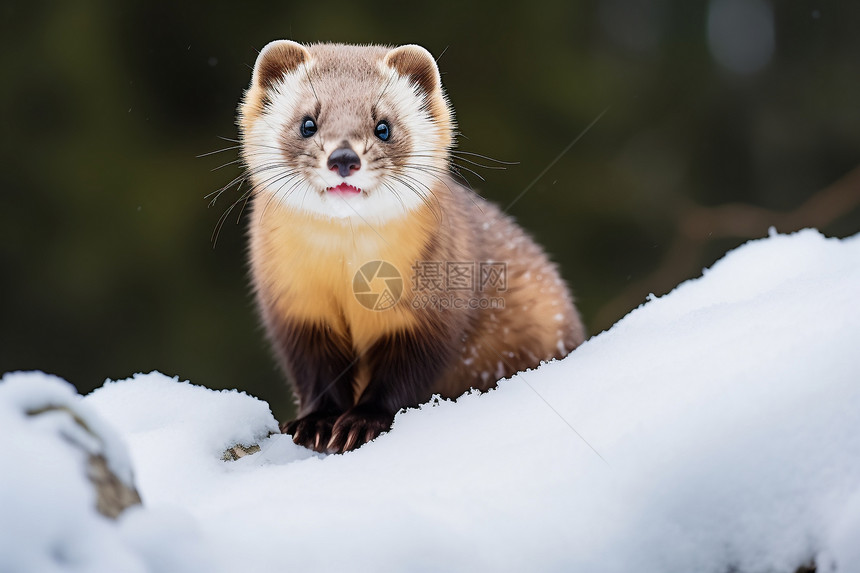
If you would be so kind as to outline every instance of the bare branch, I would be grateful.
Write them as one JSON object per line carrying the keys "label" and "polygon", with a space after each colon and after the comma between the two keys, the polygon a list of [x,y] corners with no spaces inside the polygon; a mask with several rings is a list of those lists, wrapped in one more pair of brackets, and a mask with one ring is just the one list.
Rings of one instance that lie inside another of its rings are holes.
{"label": "bare branch", "polygon": [[690,206],[683,209],[678,219],[675,237],[659,266],[649,275],[628,285],[625,290],[605,304],[596,314],[594,322],[598,329],[607,328],[627,312],[642,302],[649,293],[664,294],[680,282],[699,273],[703,251],[710,241],[728,238],[752,239],[764,236],[771,226],[782,232],[790,232],[809,227],[823,228],[860,206],[860,167],[857,167],[837,181],[814,195],[791,212],[778,212],[746,204],[732,203],[714,207]]}

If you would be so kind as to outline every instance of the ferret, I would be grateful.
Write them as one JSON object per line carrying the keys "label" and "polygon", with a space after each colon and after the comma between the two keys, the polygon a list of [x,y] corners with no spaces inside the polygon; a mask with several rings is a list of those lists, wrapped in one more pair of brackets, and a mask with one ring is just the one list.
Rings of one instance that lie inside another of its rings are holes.
{"label": "ferret", "polygon": [[293,386],[299,416],[280,426],[296,443],[320,452],[340,453],[352,450],[390,430],[397,411],[427,402],[434,394],[453,399],[472,389],[488,390],[499,380],[547,361],[564,357],[584,340],[584,329],[570,293],[546,254],[509,216],[462,184],[454,166],[455,120],[433,56],[418,44],[395,47],[322,44],[306,45],[284,40],[269,42],[259,54],[239,110],[241,155],[253,186],[250,195],[249,260],[254,293],[262,321],[279,362]]}

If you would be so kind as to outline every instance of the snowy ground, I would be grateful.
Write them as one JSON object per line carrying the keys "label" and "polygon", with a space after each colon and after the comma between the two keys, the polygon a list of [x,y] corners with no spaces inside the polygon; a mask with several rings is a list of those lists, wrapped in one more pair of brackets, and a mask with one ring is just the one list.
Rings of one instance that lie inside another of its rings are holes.
{"label": "snowy ground", "polygon": [[[606,571],[610,572],[791,571],[815,558],[821,571],[860,571],[860,236],[840,241],[806,231],[752,242],[732,252],[699,278],[647,303],[564,359],[502,382],[497,390],[400,413],[392,432],[348,455],[320,457],[271,432],[277,428],[266,403],[238,392],[216,392],[154,373],[112,383],[79,400],[63,382],[38,373],[6,375],[0,383],[0,429],[7,437],[0,468],[0,571]],[[21,411],[51,400],[65,401],[114,429],[128,447],[130,462],[115,452],[114,464],[121,473],[131,467],[144,504],[112,522],[94,512],[79,456],[69,454],[61,419],[37,420]],[[237,443],[261,443],[262,452],[231,462],[220,461],[223,451]]]}

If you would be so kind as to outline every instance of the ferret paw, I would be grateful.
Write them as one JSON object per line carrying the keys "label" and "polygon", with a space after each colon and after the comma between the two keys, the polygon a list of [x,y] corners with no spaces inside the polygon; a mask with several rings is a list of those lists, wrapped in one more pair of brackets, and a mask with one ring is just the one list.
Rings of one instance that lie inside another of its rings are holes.
{"label": "ferret paw", "polygon": [[372,412],[362,411],[359,406],[339,416],[334,424],[330,440],[327,445],[327,452],[340,453],[353,450],[374,439],[382,433],[389,431],[393,422],[393,415],[380,412]]}
{"label": "ferret paw", "polygon": [[332,429],[338,415],[312,413],[304,417],[280,424],[281,433],[291,435],[294,442],[299,445],[318,452],[324,453],[328,452],[327,445],[332,436]]}

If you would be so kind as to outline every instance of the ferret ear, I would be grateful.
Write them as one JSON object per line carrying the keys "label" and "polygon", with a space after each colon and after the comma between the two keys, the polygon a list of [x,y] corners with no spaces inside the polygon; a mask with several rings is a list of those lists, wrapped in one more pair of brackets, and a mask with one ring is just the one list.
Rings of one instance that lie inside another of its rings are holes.
{"label": "ferret ear", "polygon": [[306,48],[300,44],[289,40],[278,40],[271,42],[264,47],[257,58],[254,68],[252,84],[266,89],[270,87],[284,76],[294,71],[302,64],[310,61],[310,54]]}
{"label": "ferret ear", "polygon": [[429,95],[435,94],[441,90],[441,80],[436,62],[432,55],[423,47],[413,44],[398,47],[388,52],[384,60],[385,65],[394,69],[400,75],[408,78],[422,90]]}

